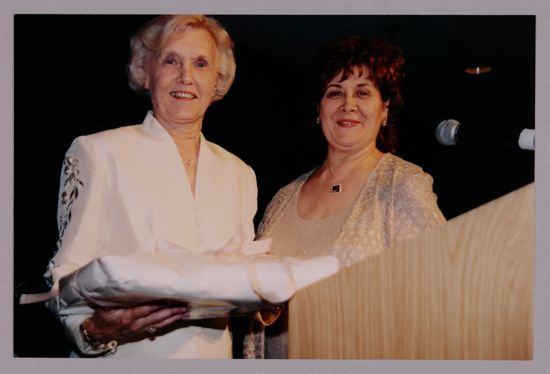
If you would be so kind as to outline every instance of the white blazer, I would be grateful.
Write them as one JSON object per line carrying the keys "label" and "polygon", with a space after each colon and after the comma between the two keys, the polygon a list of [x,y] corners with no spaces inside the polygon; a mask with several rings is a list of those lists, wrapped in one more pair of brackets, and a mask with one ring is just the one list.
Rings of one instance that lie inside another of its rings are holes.
{"label": "white blazer", "polygon": [[[254,171],[241,160],[221,147],[206,140],[202,134],[200,146],[194,197],[178,151],[171,137],[149,112],[141,125],[128,126],[76,138],[66,154],[61,176],[58,210],[59,239],[57,252],[50,262],[46,275],[55,290],[60,278],[102,255],[155,251],[158,243],[168,242],[199,253],[254,240],[253,220],[257,207],[257,186]],[[224,323],[225,330],[192,326],[181,328],[162,336],[120,346],[114,357],[148,357],[231,358],[230,336]],[[82,337],[78,327],[87,316],[59,316],[73,341],[84,354],[92,352]],[[58,297],[49,303],[50,309],[57,311]]]}

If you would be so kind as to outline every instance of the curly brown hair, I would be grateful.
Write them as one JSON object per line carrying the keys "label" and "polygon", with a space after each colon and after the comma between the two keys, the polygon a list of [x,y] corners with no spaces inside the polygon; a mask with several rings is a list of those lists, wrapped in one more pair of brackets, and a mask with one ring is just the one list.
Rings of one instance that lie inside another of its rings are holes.
{"label": "curly brown hair", "polygon": [[380,39],[368,39],[357,36],[346,36],[337,39],[325,45],[321,50],[316,62],[318,82],[316,98],[318,104],[325,92],[328,83],[339,74],[343,72],[341,81],[345,81],[353,72],[354,67],[366,68],[369,74],[369,78],[380,92],[383,101],[389,101],[387,125],[380,129],[377,140],[377,146],[381,151],[395,153],[397,144],[396,117],[403,104],[402,87],[405,76],[404,67],[405,62],[402,50],[395,45]]}

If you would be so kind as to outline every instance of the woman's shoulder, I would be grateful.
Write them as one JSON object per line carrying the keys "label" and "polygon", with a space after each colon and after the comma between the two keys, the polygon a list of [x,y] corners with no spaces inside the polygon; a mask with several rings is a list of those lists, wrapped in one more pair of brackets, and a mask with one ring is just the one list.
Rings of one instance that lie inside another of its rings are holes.
{"label": "woman's shoulder", "polygon": [[383,157],[382,162],[377,173],[378,174],[377,185],[393,186],[392,188],[399,190],[406,191],[418,189],[431,189],[433,182],[433,177],[420,166],[412,162],[406,160],[398,156],[388,153]]}
{"label": "woman's shoulder", "polygon": [[313,173],[315,169],[313,169],[299,176],[290,182],[279,189],[274,198],[284,198],[293,194],[300,189],[303,184],[309,177]]}
{"label": "woman's shoulder", "polygon": [[220,161],[234,167],[247,169],[252,168],[248,164],[239,157],[233,153],[227,150],[223,147],[217,144],[207,140],[203,138],[207,146],[215,157]]}
{"label": "woman's shoulder", "polygon": [[108,129],[93,133],[78,136],[75,140],[79,139],[85,139],[91,142],[102,142],[115,141],[119,139],[138,135],[140,125],[124,125],[116,128]]}
{"label": "woman's shoulder", "polygon": [[398,156],[390,153],[384,155],[382,160],[383,164],[383,168],[387,171],[397,172],[401,174],[409,175],[414,174],[425,174],[425,173],[421,166],[417,165]]}
{"label": "woman's shoulder", "polygon": [[118,128],[110,129],[88,134],[80,135],[73,139],[68,150],[69,153],[93,153],[95,154],[101,150],[105,151],[110,149],[113,150],[130,143],[128,140],[131,138],[131,134],[136,132],[136,125],[124,126]]}
{"label": "woman's shoulder", "polygon": [[117,156],[131,152],[141,152],[143,148],[142,144],[135,140],[138,132],[139,125],[130,125],[79,136],[74,138],[66,152],[65,156],[69,158],[73,158],[82,165],[87,165],[91,168],[100,168],[100,165],[106,165],[107,160],[113,155]]}
{"label": "woman's shoulder", "polygon": [[93,133],[80,135],[73,139],[68,151],[70,153],[76,152],[77,153],[94,153],[100,149],[116,149],[118,144],[122,145],[130,143],[128,140],[137,129],[137,125],[133,125],[129,126],[124,126],[117,128],[105,130]]}
{"label": "woman's shoulder", "polygon": [[397,195],[400,201],[417,199],[419,196],[430,197],[433,195],[433,179],[431,175],[425,171],[418,165],[394,155],[388,155],[384,157],[383,164],[376,180],[376,186]]}
{"label": "woman's shoulder", "polygon": [[273,196],[265,210],[264,215],[258,229],[258,238],[260,238],[268,232],[272,227],[273,223],[279,219],[287,204],[291,199],[299,190],[301,186],[307,179],[314,170],[311,170],[295,179],[278,190],[274,196]]}
{"label": "woman's shoulder", "polygon": [[236,162],[244,162],[237,156],[223,147],[211,141],[207,140],[203,138],[206,143],[206,144],[215,155],[221,158],[226,158],[229,160]]}

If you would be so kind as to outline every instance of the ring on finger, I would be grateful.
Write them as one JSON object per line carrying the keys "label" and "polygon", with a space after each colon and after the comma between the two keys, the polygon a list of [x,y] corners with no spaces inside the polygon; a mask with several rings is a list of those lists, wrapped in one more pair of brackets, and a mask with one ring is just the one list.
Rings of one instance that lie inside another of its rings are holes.
{"label": "ring on finger", "polygon": [[146,329],[146,332],[150,334],[153,334],[158,330],[154,327],[150,327]]}

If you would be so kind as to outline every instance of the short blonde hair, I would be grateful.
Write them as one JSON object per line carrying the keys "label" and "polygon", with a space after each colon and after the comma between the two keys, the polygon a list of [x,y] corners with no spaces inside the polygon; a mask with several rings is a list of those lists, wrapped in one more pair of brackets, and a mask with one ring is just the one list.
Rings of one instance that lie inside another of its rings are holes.
{"label": "short blonde hair", "polygon": [[133,36],[130,41],[131,53],[130,61],[128,66],[129,84],[132,89],[137,91],[145,89],[147,63],[151,57],[162,49],[163,45],[173,34],[183,31],[187,28],[203,29],[209,32],[216,45],[218,61],[218,73],[215,93],[213,101],[219,100],[229,91],[234,79],[236,67],[233,50],[234,43],[225,28],[215,19],[207,16],[199,15],[171,15],[157,17],[150,21]]}

